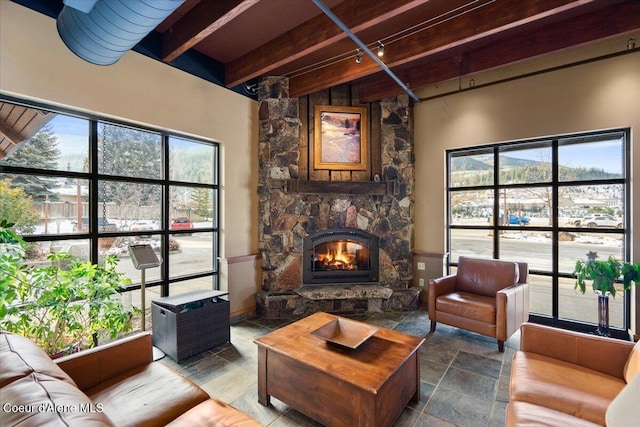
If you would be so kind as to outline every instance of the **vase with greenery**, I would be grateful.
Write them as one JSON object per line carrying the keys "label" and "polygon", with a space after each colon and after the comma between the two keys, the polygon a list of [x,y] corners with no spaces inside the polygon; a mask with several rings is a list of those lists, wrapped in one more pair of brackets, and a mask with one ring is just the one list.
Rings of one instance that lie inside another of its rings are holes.
{"label": "vase with greenery", "polygon": [[98,337],[116,338],[118,334],[132,330],[132,320],[136,309],[127,309],[122,303],[119,291],[122,286],[131,282],[124,274],[116,271],[118,260],[115,256],[108,256],[102,266],[81,261],[65,251],[48,254],[46,265],[29,265],[16,256],[6,255],[0,257],[0,329],[20,334],[36,342],[50,355],[71,351],[95,345]]}
{"label": "vase with greenery", "polygon": [[586,291],[587,281],[591,281],[591,286],[593,290],[598,296],[598,308],[599,320],[596,334],[604,336],[610,336],[609,319],[609,310],[608,308],[609,296],[615,297],[617,292],[629,290],[632,283],[640,284],[640,263],[632,263],[622,262],[610,255],[607,260],[597,260],[598,256],[596,252],[590,251],[587,255],[587,261],[579,260],[576,263],[573,274],[576,278],[574,289],[579,290],[584,294]]}

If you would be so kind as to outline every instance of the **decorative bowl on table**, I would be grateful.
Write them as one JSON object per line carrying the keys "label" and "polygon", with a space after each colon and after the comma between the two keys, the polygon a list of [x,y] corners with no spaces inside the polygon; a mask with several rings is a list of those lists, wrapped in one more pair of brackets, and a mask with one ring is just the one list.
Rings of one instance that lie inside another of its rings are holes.
{"label": "decorative bowl on table", "polygon": [[332,344],[352,349],[356,349],[379,330],[379,327],[373,326],[362,322],[350,320],[342,317],[338,317],[310,333]]}

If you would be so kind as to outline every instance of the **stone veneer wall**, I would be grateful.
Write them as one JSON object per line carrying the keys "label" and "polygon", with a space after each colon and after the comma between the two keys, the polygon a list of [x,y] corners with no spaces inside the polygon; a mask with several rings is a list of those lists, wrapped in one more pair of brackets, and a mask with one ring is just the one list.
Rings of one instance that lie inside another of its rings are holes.
{"label": "stone veneer wall", "polygon": [[[366,300],[327,301],[314,303],[309,301],[301,302],[295,290],[301,287],[302,275],[302,239],[313,231],[335,228],[351,227],[365,230],[380,237],[380,284],[391,289],[399,295],[411,285],[413,241],[413,186],[414,180],[412,116],[408,96],[386,99],[381,102],[381,117],[379,122],[381,139],[382,181],[393,182],[391,194],[383,196],[339,194],[307,194],[287,192],[288,179],[299,179],[300,121],[297,98],[288,98],[288,81],[285,77],[263,79],[259,87],[259,213],[259,245],[262,255],[262,291],[256,295],[257,314],[271,318],[294,316],[320,310],[339,312],[352,312],[402,308],[406,305],[415,305],[415,301],[403,302],[393,298],[382,302],[382,307],[368,307]],[[403,298],[411,300],[416,296],[411,293]]]}

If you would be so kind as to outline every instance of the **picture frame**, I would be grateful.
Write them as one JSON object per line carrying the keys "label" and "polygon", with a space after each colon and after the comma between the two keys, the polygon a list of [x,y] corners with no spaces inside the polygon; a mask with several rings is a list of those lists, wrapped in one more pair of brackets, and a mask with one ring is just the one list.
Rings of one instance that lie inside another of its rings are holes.
{"label": "picture frame", "polygon": [[322,106],[315,106],[314,115],[314,145],[313,149],[314,157],[313,165],[314,169],[337,170],[367,170],[369,158],[368,121],[368,109],[364,107]]}

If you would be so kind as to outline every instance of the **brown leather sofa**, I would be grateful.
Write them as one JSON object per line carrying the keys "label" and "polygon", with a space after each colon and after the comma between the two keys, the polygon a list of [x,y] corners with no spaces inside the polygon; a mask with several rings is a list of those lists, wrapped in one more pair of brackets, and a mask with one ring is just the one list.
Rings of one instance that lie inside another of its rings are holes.
{"label": "brown leather sofa", "polygon": [[506,426],[637,426],[640,419],[640,374],[640,344],[544,326],[528,323],[521,326],[520,350],[516,352],[513,359],[510,382],[510,398],[506,412]]}
{"label": "brown leather sofa", "polygon": [[498,260],[470,258],[460,256],[456,274],[430,280],[428,286],[428,311],[431,322],[431,332],[435,331],[437,322],[446,324],[498,339],[499,352],[504,352],[504,342],[529,318],[529,303],[528,264]]}
{"label": "brown leather sofa", "polygon": [[141,333],[101,346],[74,354],[52,361],[44,351],[34,343],[24,337],[2,331],[0,337],[0,426],[42,426],[46,425],[91,426],[161,426],[171,423],[178,426],[233,426],[254,427],[260,424],[227,404],[210,398],[208,394],[194,383],[163,363],[153,362],[151,333]]}

